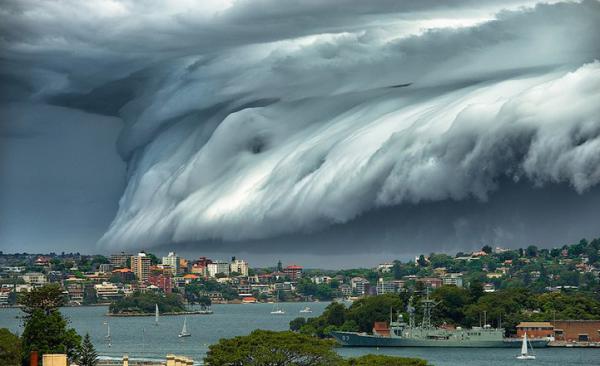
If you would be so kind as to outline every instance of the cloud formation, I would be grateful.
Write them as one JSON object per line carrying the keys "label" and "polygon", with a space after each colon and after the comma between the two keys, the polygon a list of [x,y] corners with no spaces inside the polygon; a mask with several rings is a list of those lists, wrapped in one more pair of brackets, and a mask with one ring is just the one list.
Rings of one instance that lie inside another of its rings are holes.
{"label": "cloud formation", "polygon": [[[141,8],[137,2],[47,3],[38,8],[27,2],[9,2],[0,14],[0,30],[4,36],[2,77],[11,81],[2,96],[18,94],[40,103],[51,103],[122,118],[125,125],[118,142],[118,151],[128,164],[127,183],[116,217],[99,244],[104,247],[127,247],[217,241],[256,244],[306,234],[327,236],[341,226],[360,226],[381,212],[399,212],[454,202],[486,203],[512,186],[567,186],[578,195],[591,195],[600,181],[600,3],[596,1],[556,3],[476,1],[353,2],[265,1],[206,2],[199,8],[184,1]],[[459,213],[439,235],[392,233],[387,247],[409,236],[414,244],[443,240],[451,230],[455,239],[478,240],[485,237]],[[510,240],[513,224],[495,229],[501,239]]]}

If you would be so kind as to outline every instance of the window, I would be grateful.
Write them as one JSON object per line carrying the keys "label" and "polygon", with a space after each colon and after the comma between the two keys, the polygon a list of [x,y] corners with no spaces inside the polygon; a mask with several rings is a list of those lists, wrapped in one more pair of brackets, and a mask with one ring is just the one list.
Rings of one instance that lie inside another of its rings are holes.
{"label": "window", "polygon": [[588,334],[579,334],[578,337],[578,341],[583,342],[587,342],[589,339]]}

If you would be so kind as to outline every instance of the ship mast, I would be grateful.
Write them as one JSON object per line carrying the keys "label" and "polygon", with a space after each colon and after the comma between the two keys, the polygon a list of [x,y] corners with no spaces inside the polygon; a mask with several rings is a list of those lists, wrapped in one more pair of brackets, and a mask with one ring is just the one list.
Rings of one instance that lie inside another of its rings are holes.
{"label": "ship mast", "polygon": [[409,328],[413,329],[414,327],[415,329],[415,306],[414,308],[411,304],[413,301],[413,297],[411,296],[407,305],[407,312],[409,315]]}
{"label": "ship mast", "polygon": [[422,299],[421,301],[423,304],[423,311],[422,328],[430,328],[432,327],[431,320],[431,311],[437,304],[435,301],[430,299],[429,296],[429,288],[427,288],[426,293],[426,299]]}

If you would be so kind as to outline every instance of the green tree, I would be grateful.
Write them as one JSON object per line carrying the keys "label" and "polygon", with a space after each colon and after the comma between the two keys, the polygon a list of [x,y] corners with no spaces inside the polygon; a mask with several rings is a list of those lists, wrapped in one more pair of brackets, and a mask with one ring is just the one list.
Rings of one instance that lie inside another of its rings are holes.
{"label": "green tree", "polygon": [[18,366],[21,362],[21,342],[20,338],[12,333],[6,328],[0,328],[0,365],[11,366]]}
{"label": "green tree", "polygon": [[23,360],[27,364],[31,351],[36,350],[41,354],[52,353],[66,353],[70,360],[75,360],[81,343],[81,338],[73,328],[67,328],[67,321],[57,309],[64,301],[62,293],[57,285],[48,285],[35,289],[21,296],[19,300],[23,311],[27,314],[23,317],[24,329],[22,337],[23,345]]}
{"label": "green tree", "polygon": [[87,332],[82,343],[78,361],[80,366],[97,366],[98,356],[92,343],[90,337]]}
{"label": "green tree", "polygon": [[337,365],[343,360],[333,351],[333,342],[312,337],[307,335],[290,332],[278,332],[262,330],[256,330],[246,336],[240,336],[230,339],[222,339],[216,344],[210,346],[204,361],[206,366],[243,366],[247,365],[256,366],[326,366]]}
{"label": "green tree", "polygon": [[411,358],[397,357],[382,355],[375,355],[369,354],[361,357],[348,359],[345,364],[351,366],[427,366],[428,364],[426,360],[415,358]]}
{"label": "green tree", "polygon": [[42,311],[43,313],[47,315],[56,310],[65,303],[65,299],[59,284],[51,284],[42,287],[36,288],[29,292],[22,294],[18,300],[19,304],[22,305],[21,310],[25,312],[28,316],[38,310]]}
{"label": "green tree", "polygon": [[526,248],[526,253],[527,257],[537,257],[538,253],[538,249],[537,246],[533,245],[531,245]]}
{"label": "green tree", "polygon": [[306,319],[303,317],[298,317],[294,319],[289,323],[290,330],[295,331],[299,331],[306,323]]}

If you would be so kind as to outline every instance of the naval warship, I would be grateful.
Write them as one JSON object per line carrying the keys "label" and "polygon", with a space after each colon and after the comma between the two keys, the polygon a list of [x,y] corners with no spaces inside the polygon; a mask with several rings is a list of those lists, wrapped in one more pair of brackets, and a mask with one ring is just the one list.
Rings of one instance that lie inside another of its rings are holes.
{"label": "naval warship", "polygon": [[[422,300],[423,306],[423,318],[420,325],[415,325],[415,308],[408,304],[407,309],[409,316],[409,323],[404,322],[402,314],[398,313],[395,322],[391,311],[390,316],[389,333],[379,334],[375,332],[371,335],[366,333],[335,331],[330,334],[343,346],[356,347],[445,347],[486,348],[516,348],[521,346],[520,339],[504,338],[504,328],[493,328],[484,321],[484,326],[465,329],[458,327],[451,329],[433,326],[431,322],[431,310],[437,303],[428,296]],[[541,347],[546,347],[551,338],[531,340],[531,344],[536,348]]]}

